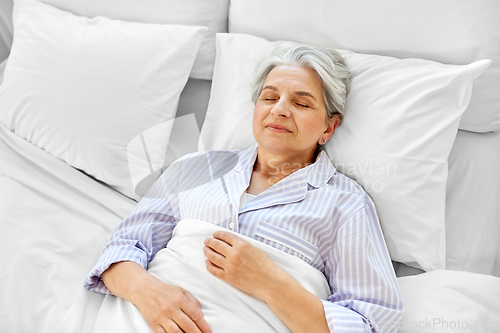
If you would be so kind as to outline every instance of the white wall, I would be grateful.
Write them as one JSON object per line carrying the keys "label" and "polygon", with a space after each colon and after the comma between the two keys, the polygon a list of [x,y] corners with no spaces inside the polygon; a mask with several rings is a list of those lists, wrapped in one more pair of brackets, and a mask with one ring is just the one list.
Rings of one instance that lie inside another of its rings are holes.
{"label": "white wall", "polygon": [[12,42],[12,16],[13,0],[0,0],[0,62],[7,58]]}

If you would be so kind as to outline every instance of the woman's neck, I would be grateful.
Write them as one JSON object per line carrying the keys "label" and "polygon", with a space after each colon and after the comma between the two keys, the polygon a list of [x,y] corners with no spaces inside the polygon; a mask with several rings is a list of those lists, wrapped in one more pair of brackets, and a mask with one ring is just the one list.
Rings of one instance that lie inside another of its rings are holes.
{"label": "woman's neck", "polygon": [[261,174],[275,183],[298,170],[308,165],[313,163],[316,156],[315,151],[307,154],[295,155],[290,153],[286,154],[270,153],[262,149],[258,149],[257,159],[254,164],[254,172],[257,172]]}

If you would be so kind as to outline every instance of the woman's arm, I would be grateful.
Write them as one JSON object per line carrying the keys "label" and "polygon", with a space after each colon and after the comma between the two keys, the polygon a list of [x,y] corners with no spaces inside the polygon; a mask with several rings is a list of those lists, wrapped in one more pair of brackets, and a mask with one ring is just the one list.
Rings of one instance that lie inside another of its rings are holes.
{"label": "woman's arm", "polygon": [[342,225],[339,229],[333,247],[325,258],[325,274],[332,289],[333,294],[323,301],[326,316],[330,329],[339,332],[350,332],[354,331],[394,333],[398,330],[400,320],[403,314],[403,305],[400,290],[382,233],[373,202],[368,197],[364,205],[347,220]]}
{"label": "woman's arm", "polygon": [[331,332],[328,327],[322,302],[320,299],[305,289],[289,275],[283,271],[276,273],[271,281],[271,283],[263,296],[264,301],[292,332],[308,332],[327,333]]}
{"label": "woman's arm", "polygon": [[111,265],[106,271],[101,274],[101,278],[106,286],[113,294],[130,302],[138,307],[146,321],[155,333],[174,332],[180,332],[199,333],[207,333],[212,332],[204,319],[200,304],[193,296],[183,289],[179,287],[168,285],[147,272],[141,265],[134,262],[126,261],[122,261]]}
{"label": "woman's arm", "polygon": [[[149,262],[159,250],[165,247],[170,238],[177,221],[175,216],[155,212],[150,210],[148,203],[152,201],[143,199],[136,208],[135,211],[120,224],[106,242],[104,248],[92,270],[88,273],[84,282],[84,286],[89,290],[104,293],[110,293],[107,287],[102,280],[102,275],[112,264],[125,261],[134,262],[146,269]],[[170,202],[165,200],[165,203],[161,202],[161,206],[158,202],[155,206],[169,213],[167,209],[171,207]]]}
{"label": "woman's arm", "polygon": [[204,252],[207,258],[207,268],[210,273],[248,294],[266,303],[271,309],[290,330],[295,333],[306,332],[320,333],[325,332],[330,332],[326,320],[322,301],[304,288],[289,275],[278,267],[273,261],[266,256],[264,252],[238,237],[228,232],[220,231],[214,233],[214,238],[206,239]]}
{"label": "woman's arm", "polygon": [[185,332],[194,333],[211,332],[200,309],[200,304],[196,299],[182,288],[166,284],[146,271],[148,264],[158,251],[165,247],[171,238],[173,229],[180,218],[180,214],[178,198],[180,173],[181,167],[168,169],[153,185],[139,203],[132,214],[125,219],[114,231],[106,243],[97,263],[87,276],[84,285],[90,290],[106,293],[111,293],[136,305],[154,332],[164,333]]}
{"label": "woman's arm", "polygon": [[367,332],[396,332],[403,312],[403,306],[399,289],[381,231],[373,204],[368,203],[343,224],[339,230],[336,240],[325,263],[325,272],[333,293],[327,300],[321,300],[307,291],[269,259],[265,253],[229,232],[215,232],[213,238],[209,238],[206,242],[205,254],[207,258],[207,268],[212,274],[248,294],[267,303],[272,310],[292,332],[350,332],[354,331]]}

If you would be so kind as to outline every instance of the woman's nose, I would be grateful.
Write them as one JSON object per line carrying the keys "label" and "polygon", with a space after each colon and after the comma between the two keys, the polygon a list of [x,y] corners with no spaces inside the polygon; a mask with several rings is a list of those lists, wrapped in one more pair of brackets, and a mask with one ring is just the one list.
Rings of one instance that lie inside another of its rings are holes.
{"label": "woman's nose", "polygon": [[285,117],[290,117],[290,111],[289,106],[286,100],[284,99],[280,99],[273,107],[271,111],[276,117],[282,116]]}

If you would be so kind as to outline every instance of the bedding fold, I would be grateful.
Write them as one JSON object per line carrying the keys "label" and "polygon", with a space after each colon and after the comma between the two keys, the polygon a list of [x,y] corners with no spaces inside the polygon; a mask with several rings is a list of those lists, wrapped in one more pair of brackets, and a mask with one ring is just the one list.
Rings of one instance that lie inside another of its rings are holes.
{"label": "bedding fold", "polygon": [[[255,299],[215,277],[206,269],[205,256],[203,252],[204,240],[212,235],[216,230],[228,230],[203,221],[187,219],[179,222],[174,231],[173,237],[165,249],[160,250],[148,266],[148,272],[159,278],[166,283],[179,286],[191,293],[200,303],[206,320],[213,332],[221,333],[246,332],[291,332],[265,303]],[[237,234],[237,235],[263,251],[282,269],[289,274],[309,291],[321,299],[326,299],[330,293],[329,286],[323,274],[297,257],[292,256],[253,239]],[[138,309],[129,302],[111,295],[107,295],[98,315],[94,332],[152,332]]]}
{"label": "bedding fold", "polygon": [[[79,193],[82,197],[99,203],[108,210],[123,219],[130,213],[137,203],[135,200],[126,197],[105,184],[99,182],[51,155],[45,151],[13,133],[2,124],[0,124],[0,150],[1,154],[0,165],[0,171],[12,178],[40,192],[52,197],[57,195],[63,203],[70,207],[74,205],[72,198],[75,192]],[[59,195],[64,193],[69,196]],[[90,213],[86,209],[84,213]]]}
{"label": "bedding fold", "polygon": [[458,332],[463,333],[470,332],[495,333],[500,332],[500,278],[488,275],[454,270],[438,270],[417,275],[398,278],[398,283],[401,290],[405,307],[405,313],[398,327],[398,333],[441,333],[445,332],[454,333]]}

